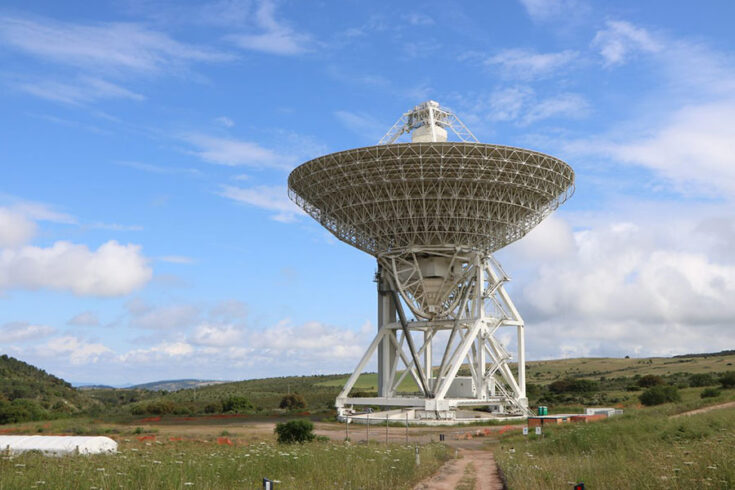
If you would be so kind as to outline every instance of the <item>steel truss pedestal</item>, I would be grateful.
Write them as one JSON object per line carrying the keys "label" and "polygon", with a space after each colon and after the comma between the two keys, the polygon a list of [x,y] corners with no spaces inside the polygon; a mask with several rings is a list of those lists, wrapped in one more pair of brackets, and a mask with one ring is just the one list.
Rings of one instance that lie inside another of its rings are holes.
{"label": "steel truss pedestal", "polygon": [[[530,416],[526,397],[524,323],[503,286],[509,279],[493,256],[470,251],[422,248],[412,251],[380,256],[378,260],[378,332],[336,400],[339,416],[345,417],[355,413],[355,406],[373,405],[410,408],[414,419],[454,419],[457,408],[485,406],[498,415],[509,416]],[[351,397],[350,392],[377,350],[378,362],[378,397]],[[517,345],[516,369],[510,368],[511,355],[497,337],[504,329],[513,328]],[[400,392],[399,387],[408,375],[414,380],[419,390],[413,393]],[[442,351],[441,361],[436,366],[433,355]],[[405,306],[412,313],[413,319],[407,319]]]}

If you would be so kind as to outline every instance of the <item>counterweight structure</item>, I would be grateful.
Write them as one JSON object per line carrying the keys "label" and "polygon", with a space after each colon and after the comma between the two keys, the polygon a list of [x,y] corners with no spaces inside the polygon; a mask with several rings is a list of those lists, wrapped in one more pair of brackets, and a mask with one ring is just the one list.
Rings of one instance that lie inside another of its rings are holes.
{"label": "counterweight structure", "polygon": [[[524,236],[569,197],[574,191],[574,173],[570,166],[556,158],[530,150],[480,143],[455,114],[431,100],[404,114],[378,145],[325,155],[300,165],[289,176],[289,197],[339,239],[376,257],[378,265],[378,332],[335,402],[341,416],[347,416],[358,406],[408,407],[415,418],[453,420],[457,409],[466,406],[486,406],[499,415],[516,416],[528,415],[525,380],[525,325],[504,287],[509,278],[491,253]],[[377,353],[378,396],[350,396],[356,382]],[[510,328],[515,335],[515,360],[498,335]],[[396,143],[403,134],[411,134],[411,143]],[[460,141],[447,141],[448,129]],[[407,392],[405,379],[413,380]]]}

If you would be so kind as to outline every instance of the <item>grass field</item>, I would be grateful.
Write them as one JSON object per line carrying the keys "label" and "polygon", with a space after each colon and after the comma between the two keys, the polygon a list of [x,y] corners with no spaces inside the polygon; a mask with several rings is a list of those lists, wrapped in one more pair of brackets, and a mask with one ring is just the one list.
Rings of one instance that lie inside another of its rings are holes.
{"label": "grass field", "polygon": [[113,455],[75,456],[52,458],[36,454],[25,454],[13,457],[5,455],[0,460],[0,489],[38,488],[91,489],[124,488],[129,489],[188,489],[261,488],[263,477],[278,481],[277,488],[288,489],[320,488],[369,489],[406,488],[435,471],[449,457],[446,448],[435,443],[420,447],[421,466],[415,466],[415,449],[413,445],[356,445],[329,443],[278,445],[263,442],[244,446],[217,445],[214,441],[141,442],[133,438],[121,441],[118,453]]}
{"label": "grass field", "polygon": [[[663,376],[684,373],[690,374],[735,371],[735,354],[717,355],[667,358],[578,358],[537,361],[530,361],[526,363],[527,382],[546,384],[561,378],[569,376],[595,379],[602,376],[610,378],[642,376],[650,374]],[[356,390],[377,391],[377,373],[366,373],[361,375],[355,385]],[[344,375],[332,377],[315,385],[328,387],[342,387],[350,376]],[[414,391],[418,389],[414,381],[407,375],[400,387],[400,391]],[[515,364],[511,363],[511,368],[515,373]]]}
{"label": "grass field", "polygon": [[735,409],[714,410],[703,414],[673,418],[668,415],[696,404],[686,403],[639,410],[600,422],[587,424],[574,424],[544,428],[543,437],[515,435],[507,436],[493,448],[496,459],[506,475],[510,489],[546,490],[551,489],[568,489],[573,483],[584,482],[588,488],[641,489],[653,488],[674,489],[706,488],[735,489]]}

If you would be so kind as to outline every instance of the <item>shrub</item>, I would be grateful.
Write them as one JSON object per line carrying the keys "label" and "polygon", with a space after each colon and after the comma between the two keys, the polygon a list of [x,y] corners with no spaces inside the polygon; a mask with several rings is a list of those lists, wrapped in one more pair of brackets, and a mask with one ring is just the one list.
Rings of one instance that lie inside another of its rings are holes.
{"label": "shrub", "polygon": [[145,408],[146,413],[153,415],[164,415],[173,413],[176,407],[173,401],[169,400],[159,400],[148,403]]}
{"label": "shrub", "polygon": [[717,382],[714,377],[710,374],[694,374],[689,377],[689,385],[692,387],[699,387],[712,386],[718,383]]}
{"label": "shrub", "polygon": [[724,374],[719,378],[719,382],[722,384],[723,388],[735,388],[735,371],[731,371]]}
{"label": "shrub", "polygon": [[223,406],[221,401],[215,401],[207,404],[204,408],[204,412],[208,414],[221,413],[223,412]]}
{"label": "shrub", "polygon": [[549,385],[549,390],[554,393],[559,394],[567,392],[576,393],[582,393],[591,392],[597,390],[597,383],[584,379],[574,379],[566,378],[568,379],[559,380],[554,382]]}
{"label": "shrub", "polygon": [[49,414],[36,401],[27,399],[14,399],[12,402],[0,401],[0,424],[15,423],[34,420],[40,420],[48,418]]}
{"label": "shrub", "polygon": [[298,394],[286,394],[282,399],[279,405],[280,408],[285,409],[293,410],[294,409],[305,409],[307,405],[305,400],[302,395]]}
{"label": "shrub", "polygon": [[657,385],[649,388],[639,396],[641,403],[647,406],[653,406],[669,402],[680,401],[680,396],[676,386],[666,385]]}
{"label": "shrub", "polygon": [[222,401],[222,411],[230,413],[242,413],[252,411],[254,407],[250,400],[242,396],[238,396],[234,395]]}
{"label": "shrub", "polygon": [[660,376],[652,375],[645,375],[640,378],[637,382],[638,386],[646,388],[665,384],[664,380]]}
{"label": "shrub", "polygon": [[702,399],[707,398],[720,396],[721,391],[715,388],[707,388],[701,392],[700,396]]}
{"label": "shrub", "polygon": [[309,442],[315,439],[316,436],[313,433],[314,426],[312,422],[303,419],[301,420],[294,420],[283,423],[278,423],[274,431],[277,435],[277,439],[279,443],[296,443]]}

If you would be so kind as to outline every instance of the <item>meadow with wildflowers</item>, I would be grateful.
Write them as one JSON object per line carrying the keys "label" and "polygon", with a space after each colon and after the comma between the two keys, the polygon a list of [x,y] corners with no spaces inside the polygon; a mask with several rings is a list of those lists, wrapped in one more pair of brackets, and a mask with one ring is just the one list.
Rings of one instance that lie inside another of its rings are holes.
{"label": "meadow with wildflowers", "polygon": [[415,464],[415,445],[360,444],[318,442],[305,444],[278,444],[263,442],[247,445],[224,439],[205,441],[138,439],[120,439],[118,453],[109,455],[53,457],[30,453],[12,456],[4,454],[0,460],[0,489],[34,488],[97,489],[194,489],[261,488],[264,476],[277,482],[277,489],[339,488],[344,489],[386,489],[411,488],[413,484],[434,472],[450,456],[444,445],[431,444],[420,446],[420,466]]}
{"label": "meadow with wildflowers", "polygon": [[495,457],[506,476],[511,489],[545,490],[570,488],[575,483],[584,482],[588,488],[611,489],[679,489],[702,488],[735,489],[735,408],[721,409],[689,416],[673,417],[674,406],[638,410],[633,413],[590,424],[570,424],[544,428],[544,437],[515,435],[506,437],[493,447]]}

